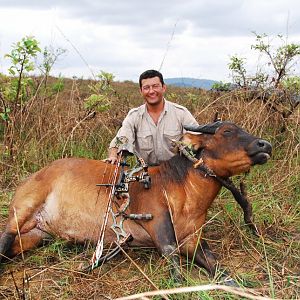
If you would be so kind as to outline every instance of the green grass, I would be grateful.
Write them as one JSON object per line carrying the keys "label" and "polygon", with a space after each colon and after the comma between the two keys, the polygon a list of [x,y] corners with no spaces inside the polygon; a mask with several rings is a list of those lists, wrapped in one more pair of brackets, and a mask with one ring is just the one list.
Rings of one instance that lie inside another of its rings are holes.
{"label": "green grass", "polygon": [[[8,215],[9,211],[8,206],[13,196],[13,192],[7,191],[0,191],[0,211],[1,221],[3,221],[8,217]],[[0,223],[1,224],[3,222],[0,222]]]}

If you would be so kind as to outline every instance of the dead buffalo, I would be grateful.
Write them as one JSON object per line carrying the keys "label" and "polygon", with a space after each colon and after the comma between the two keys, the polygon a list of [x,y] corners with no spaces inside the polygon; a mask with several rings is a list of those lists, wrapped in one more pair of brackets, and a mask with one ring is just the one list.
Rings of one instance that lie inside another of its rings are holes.
{"label": "dead buffalo", "polygon": [[[177,145],[181,153],[157,166],[149,167],[148,171],[152,181],[151,188],[146,188],[139,182],[130,183],[130,204],[125,214],[150,214],[154,217],[150,220],[138,220],[127,219],[124,223],[124,231],[132,236],[131,246],[155,246],[162,255],[170,257],[176,269],[179,258],[178,253],[194,258],[194,262],[203,267],[212,275],[216,272],[216,261],[207,244],[202,238],[201,228],[205,221],[208,210],[227,178],[237,174],[248,172],[252,165],[265,163],[271,155],[272,146],[266,141],[251,135],[232,123],[219,121],[208,125],[190,128]],[[90,241],[96,245],[107,208],[109,188],[97,184],[111,182],[116,166],[100,161],[81,158],[66,158],[54,162],[33,174],[18,187],[11,203],[7,223],[0,239],[0,257],[13,257],[21,252],[38,246],[45,238],[56,237],[80,243]],[[112,218],[108,215],[104,238],[105,245],[116,241],[116,234],[111,230]],[[117,201],[123,202],[122,197]]]}

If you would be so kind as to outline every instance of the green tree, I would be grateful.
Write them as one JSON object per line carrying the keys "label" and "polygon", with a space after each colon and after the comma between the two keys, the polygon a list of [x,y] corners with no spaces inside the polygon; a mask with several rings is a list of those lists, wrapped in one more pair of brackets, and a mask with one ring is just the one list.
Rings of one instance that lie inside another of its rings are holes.
{"label": "green tree", "polygon": [[226,92],[231,90],[231,83],[227,83],[220,81],[221,82],[216,82],[212,85],[211,90],[222,92]]}
{"label": "green tree", "polygon": [[271,80],[271,84],[272,83],[276,89],[282,81],[284,79],[291,74],[292,68],[295,64],[295,60],[300,54],[300,44],[291,43],[289,44],[284,40],[282,35],[276,36],[281,40],[281,45],[276,48],[271,45],[269,37],[265,34],[260,35],[255,33],[256,37],[256,43],[250,47],[256,50],[268,58],[268,63],[272,66],[274,75]]}
{"label": "green tree", "polygon": [[246,59],[244,58],[240,58],[236,56],[232,56],[231,58],[230,56],[230,62],[228,65],[229,69],[233,72],[232,73],[233,82],[239,86],[240,87],[247,87],[248,84],[246,78],[246,72],[245,63]]}
{"label": "green tree", "polygon": [[11,59],[11,65],[8,71],[13,77],[17,76],[17,82],[15,99],[13,99],[15,103],[14,107],[16,107],[22,95],[20,95],[22,86],[25,86],[29,82],[27,78],[25,78],[25,72],[29,72],[35,70],[34,59],[41,50],[39,47],[39,43],[34,37],[30,36],[29,37],[25,37],[20,41],[13,45],[13,49],[10,53],[5,55],[5,57]]}
{"label": "green tree", "polygon": [[48,78],[52,69],[53,66],[59,58],[61,56],[66,53],[67,50],[62,48],[56,48],[56,49],[51,46],[49,46],[44,48],[42,53],[43,57],[42,61],[39,65],[38,67],[44,76],[44,84],[45,88],[47,86]]}
{"label": "green tree", "polygon": [[[5,55],[6,58],[10,59],[11,65],[8,70],[10,77],[4,81],[1,80],[0,92],[1,96],[1,113],[0,115],[5,127],[3,131],[4,135],[4,144],[11,159],[13,157],[14,143],[14,135],[17,127],[17,123],[20,128],[22,128],[22,115],[24,111],[24,103],[28,100],[27,93],[27,87],[31,85],[32,81],[30,77],[26,76],[29,71],[34,71],[35,67],[34,60],[41,50],[39,47],[39,43],[33,36],[26,36],[20,41],[12,45],[12,49],[10,53]],[[17,115],[19,115],[19,123],[17,120]]]}
{"label": "green tree", "polygon": [[94,110],[94,111],[103,112],[108,110],[111,106],[111,102],[109,96],[111,92],[115,92],[111,85],[114,79],[114,75],[110,73],[102,71],[97,75],[96,76],[99,80],[95,83],[91,85],[89,85],[89,89],[91,90],[92,94],[87,98],[85,99],[84,108],[90,112]]}
{"label": "green tree", "polygon": [[291,92],[292,93],[296,94],[300,96],[300,77],[298,76],[293,76],[291,77],[286,78],[288,79],[283,80],[282,85],[283,83],[284,88]]}
{"label": "green tree", "polygon": [[248,90],[247,99],[261,99],[273,111],[279,113],[283,119],[283,123],[282,132],[286,129],[285,124],[285,120],[293,113],[300,102],[299,97],[300,86],[299,77],[293,75],[293,69],[300,54],[300,44],[289,43],[280,35],[276,36],[277,45],[275,39],[271,39],[267,34],[258,34],[254,32],[256,38],[255,43],[251,45],[251,49],[258,51],[266,63],[264,65],[258,64],[257,71],[254,75],[249,75],[246,69],[246,59],[233,56],[230,59],[229,68],[232,72],[232,78],[234,83],[238,86]]}
{"label": "green tree", "polygon": [[232,72],[232,78],[234,83],[240,87],[247,88],[262,88],[271,87],[278,88],[284,80],[291,76],[293,72],[293,68],[296,64],[296,60],[300,54],[300,44],[290,43],[286,42],[281,35],[277,36],[280,45],[276,47],[274,38],[271,40],[269,36],[265,34],[258,34],[254,32],[256,38],[255,43],[251,45],[251,49],[258,51],[262,57],[266,59],[266,66],[271,70],[266,70],[264,66],[258,65],[257,68],[258,71],[254,74],[248,74],[246,67],[246,58],[241,58],[235,55],[230,58],[229,68]]}

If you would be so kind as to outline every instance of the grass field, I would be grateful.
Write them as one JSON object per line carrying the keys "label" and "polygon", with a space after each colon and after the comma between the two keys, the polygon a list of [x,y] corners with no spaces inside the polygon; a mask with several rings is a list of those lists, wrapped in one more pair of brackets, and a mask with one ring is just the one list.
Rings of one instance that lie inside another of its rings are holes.
{"label": "grass field", "polygon": [[[296,110],[288,119],[284,120],[285,129],[282,130],[283,121],[281,116],[258,98],[248,99],[245,91],[217,93],[194,89],[169,88],[167,99],[185,105],[195,116],[200,123],[210,122],[217,110],[222,119],[232,121],[254,134],[270,141],[274,149],[272,158],[266,165],[254,167],[250,174],[236,178],[237,183],[241,178],[246,184],[249,198],[254,208],[255,221],[262,232],[260,237],[255,237],[244,225],[241,210],[227,191],[223,190],[211,207],[204,230],[206,238],[222,266],[226,268],[239,284],[255,297],[261,296],[282,299],[300,299],[300,109]],[[22,179],[57,158],[75,156],[101,159],[106,156],[107,145],[115,133],[129,109],[142,103],[137,85],[131,82],[113,83],[112,88],[105,96],[109,99],[110,108],[98,112],[96,107],[86,107],[86,98],[91,94],[88,86],[94,82],[77,79],[65,80],[63,91],[40,91],[31,97],[14,133],[13,156],[9,157],[3,144],[5,140],[3,124],[0,128],[1,155],[0,160],[0,233],[5,225],[9,205],[16,187]],[[57,240],[0,265],[0,299],[110,299],[158,289],[170,289],[178,286],[170,277],[166,260],[160,257],[154,249],[128,249],[122,254],[89,274],[80,271],[80,266],[91,258],[94,248],[90,245],[74,245],[61,240]],[[184,281],[181,286],[194,286],[215,283],[218,279],[210,279],[204,270],[182,258],[181,265]],[[247,297],[238,296],[229,291],[212,290],[214,291],[191,292],[169,295],[169,299],[238,299]],[[56,78],[51,78],[48,86],[55,84]],[[161,299],[160,295],[153,299]]]}

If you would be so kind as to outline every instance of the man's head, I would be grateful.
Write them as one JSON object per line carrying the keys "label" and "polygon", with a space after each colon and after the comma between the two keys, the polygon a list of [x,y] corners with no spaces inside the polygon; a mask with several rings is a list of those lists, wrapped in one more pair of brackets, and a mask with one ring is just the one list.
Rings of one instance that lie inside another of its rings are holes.
{"label": "man's head", "polygon": [[155,77],[158,77],[160,81],[161,85],[164,85],[163,75],[158,71],[154,70],[147,70],[141,74],[139,78],[139,84],[141,89],[142,87],[142,80]]}
{"label": "man's head", "polygon": [[147,105],[158,105],[163,102],[163,96],[166,90],[166,86],[164,83],[163,77],[161,73],[155,70],[147,70],[141,74],[139,80],[140,90],[143,97]]}

